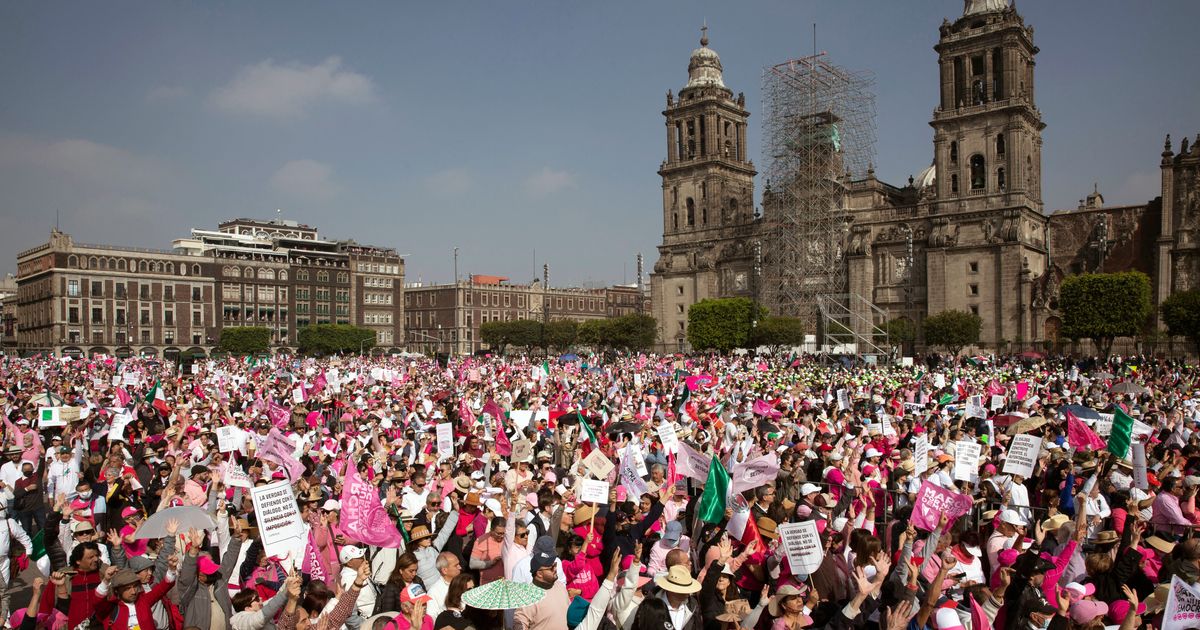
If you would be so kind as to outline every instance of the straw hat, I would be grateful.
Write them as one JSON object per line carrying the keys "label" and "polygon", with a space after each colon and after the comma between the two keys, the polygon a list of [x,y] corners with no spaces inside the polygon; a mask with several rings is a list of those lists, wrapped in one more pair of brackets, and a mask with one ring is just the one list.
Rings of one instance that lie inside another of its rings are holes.
{"label": "straw hat", "polygon": [[765,517],[757,519],[756,523],[760,534],[764,537],[773,540],[778,537],[776,522],[772,519]]}
{"label": "straw hat", "polygon": [[1092,543],[1099,545],[1117,543],[1121,537],[1113,530],[1105,530],[1098,533]]}
{"label": "straw hat", "polygon": [[1145,540],[1147,544],[1159,552],[1165,554],[1170,554],[1176,546],[1176,543],[1168,541],[1156,535],[1152,535]]}
{"label": "straw hat", "polygon": [[414,545],[418,542],[427,538],[431,538],[433,534],[426,525],[421,524],[413,527],[410,533],[410,543]]}
{"label": "straw hat", "polygon": [[573,513],[573,525],[577,526],[586,523],[593,517],[596,512],[595,508],[589,505],[582,505],[577,507]]}
{"label": "straw hat", "polygon": [[770,599],[768,606],[768,612],[774,617],[779,617],[782,611],[780,607],[784,600],[790,597],[801,595],[801,591],[796,587],[789,584],[781,587],[778,591],[775,596]]}
{"label": "straw hat", "polygon": [[716,620],[725,622],[736,623],[741,623],[752,611],[747,599],[738,599],[726,601],[724,611],[716,617]]}
{"label": "straw hat", "polygon": [[692,594],[698,592],[701,588],[701,584],[694,579],[687,567],[680,565],[676,565],[671,567],[667,574],[660,576],[655,579],[655,583],[661,588],[666,591],[679,594]]}

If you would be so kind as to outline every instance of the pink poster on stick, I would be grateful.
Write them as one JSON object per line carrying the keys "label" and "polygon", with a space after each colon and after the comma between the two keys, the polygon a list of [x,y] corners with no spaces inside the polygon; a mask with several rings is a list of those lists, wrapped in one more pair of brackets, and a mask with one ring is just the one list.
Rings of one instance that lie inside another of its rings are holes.
{"label": "pink poster on stick", "polygon": [[928,531],[934,531],[937,527],[943,513],[948,517],[947,527],[952,526],[955,520],[969,512],[973,504],[972,498],[961,494],[943,489],[925,480],[917,494],[911,517],[911,521],[914,526]]}

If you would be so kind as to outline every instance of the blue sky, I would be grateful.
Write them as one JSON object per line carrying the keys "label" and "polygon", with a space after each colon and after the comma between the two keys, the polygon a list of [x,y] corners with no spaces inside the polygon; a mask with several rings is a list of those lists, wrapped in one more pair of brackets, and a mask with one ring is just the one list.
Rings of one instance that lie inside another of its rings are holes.
{"label": "blue sky", "polygon": [[[667,89],[679,92],[704,19],[732,90],[745,92],[751,113],[751,156],[759,156],[761,68],[812,52],[811,24],[818,23],[818,46],[840,65],[875,73],[877,120],[876,168],[878,177],[898,185],[931,162],[931,114],[938,96],[935,45],[941,19],[961,14],[961,0],[697,2],[655,0],[600,2],[49,2],[17,1],[0,4],[0,271],[15,272],[17,251],[45,241],[58,210],[62,227],[80,241],[163,248],[193,227],[210,227],[227,218],[286,216],[318,227],[325,236],[394,247],[407,256],[409,280],[446,281],[452,278],[452,247],[460,246],[459,273],[501,274],[525,282],[549,262],[554,285],[632,281],[638,251],[652,267],[661,233],[659,164],[666,154],[661,112]],[[1192,61],[1200,4],[1191,0],[1135,2],[1108,0],[1020,0],[1018,8],[1036,32],[1038,104],[1044,115],[1044,194],[1048,210],[1072,206],[1097,183],[1110,204],[1142,202],[1158,194],[1158,162],[1165,134],[1194,136],[1200,129],[1200,82]]]}

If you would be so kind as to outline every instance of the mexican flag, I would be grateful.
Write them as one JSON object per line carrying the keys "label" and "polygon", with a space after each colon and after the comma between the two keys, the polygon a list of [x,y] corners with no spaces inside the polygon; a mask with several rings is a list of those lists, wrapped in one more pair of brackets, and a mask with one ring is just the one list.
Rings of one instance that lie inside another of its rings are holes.
{"label": "mexican flag", "polygon": [[159,381],[156,381],[154,385],[146,397],[145,402],[150,404],[164,416],[168,415],[170,410],[167,405],[166,400]]}
{"label": "mexican flag", "polygon": [[1127,456],[1131,443],[1134,420],[1129,416],[1118,406],[1114,410],[1114,415],[1111,430],[1107,444],[1107,450],[1118,458],[1123,458]]}
{"label": "mexican flag", "polygon": [[724,519],[730,482],[730,476],[716,455],[713,455],[705,485],[700,500],[697,513],[701,520],[708,523],[719,524]]}
{"label": "mexican flag", "polygon": [[550,366],[548,360],[544,360],[541,369],[546,378],[550,376]]}
{"label": "mexican flag", "polygon": [[589,441],[593,447],[598,446],[598,439],[586,418],[584,418],[580,413],[580,424],[583,430],[581,431],[579,441],[582,442],[585,440]]}

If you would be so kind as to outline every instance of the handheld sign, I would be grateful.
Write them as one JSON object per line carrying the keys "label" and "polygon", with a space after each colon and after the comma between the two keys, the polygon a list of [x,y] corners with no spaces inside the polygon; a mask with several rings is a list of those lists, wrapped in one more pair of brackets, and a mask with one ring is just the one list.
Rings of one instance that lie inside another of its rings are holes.
{"label": "handheld sign", "polygon": [[1019,434],[1012,437],[1002,472],[1006,474],[1015,474],[1027,479],[1032,477],[1042,446],[1042,439],[1038,436],[1027,434]]}
{"label": "handheld sign", "polygon": [[792,574],[812,574],[821,564],[824,557],[824,551],[815,519],[796,523],[789,523],[778,526],[778,532],[783,542]]}
{"label": "handheld sign", "polygon": [[672,454],[678,452],[678,437],[674,425],[665,421],[659,425],[656,429],[662,443],[665,451]]}
{"label": "handheld sign", "polygon": [[591,479],[581,479],[580,500],[585,503],[607,504],[609,496],[610,486],[608,482]]}
{"label": "handheld sign", "polygon": [[439,423],[436,427],[437,451],[444,457],[452,457],[454,454],[454,447],[453,428],[451,423]]}
{"label": "handheld sign", "polygon": [[979,443],[972,441],[957,441],[956,446],[954,480],[973,482],[977,477],[981,448]]}
{"label": "handheld sign", "polygon": [[584,459],[584,463],[589,472],[599,479],[607,479],[609,475],[615,467],[611,461],[605,454],[598,450],[594,450]]}
{"label": "handheld sign", "polygon": [[303,538],[304,524],[298,510],[295,497],[288,481],[279,481],[270,484],[250,489],[253,506],[258,520],[259,530],[265,553],[269,556],[288,557]]}

